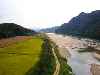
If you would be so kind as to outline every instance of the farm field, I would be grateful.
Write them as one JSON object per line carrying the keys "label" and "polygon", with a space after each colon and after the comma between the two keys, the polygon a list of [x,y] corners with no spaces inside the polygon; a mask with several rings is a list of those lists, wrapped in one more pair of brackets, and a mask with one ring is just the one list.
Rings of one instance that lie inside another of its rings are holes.
{"label": "farm field", "polygon": [[[25,74],[30,68],[35,66],[35,64],[39,61],[41,52],[42,52],[41,45],[42,47],[43,40],[41,38],[37,37],[34,37],[30,36],[32,37],[27,36],[23,37],[19,36],[19,37],[5,39],[5,41],[0,40],[0,75],[25,75]],[[10,45],[9,43],[10,41]],[[11,40],[12,39],[14,40]]]}

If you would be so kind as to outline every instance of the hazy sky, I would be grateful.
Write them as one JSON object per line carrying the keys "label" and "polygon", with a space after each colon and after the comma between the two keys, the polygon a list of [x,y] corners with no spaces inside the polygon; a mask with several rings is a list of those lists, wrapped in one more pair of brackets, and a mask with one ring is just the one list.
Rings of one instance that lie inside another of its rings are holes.
{"label": "hazy sky", "polygon": [[98,0],[0,0],[0,23],[7,22],[13,22],[19,24],[20,24],[25,27],[30,28],[43,28],[55,26],[60,25],[65,22],[67,22],[73,17],[77,15],[81,12],[90,12],[95,10],[99,10],[100,8],[100,1]]}

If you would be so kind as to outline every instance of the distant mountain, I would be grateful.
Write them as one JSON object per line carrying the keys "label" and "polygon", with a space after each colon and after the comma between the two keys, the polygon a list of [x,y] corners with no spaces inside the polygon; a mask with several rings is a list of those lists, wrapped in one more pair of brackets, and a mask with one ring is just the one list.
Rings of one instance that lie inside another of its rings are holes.
{"label": "distant mountain", "polygon": [[0,38],[4,38],[17,36],[30,35],[32,35],[36,33],[35,31],[28,29],[16,24],[12,23],[4,23],[0,24]]}
{"label": "distant mountain", "polygon": [[75,36],[79,36],[91,38],[100,39],[100,10],[95,10],[97,11],[94,11],[90,13],[85,13],[83,12],[81,13],[77,16],[73,18],[67,23],[61,24],[63,25],[59,27],[56,31],[56,33],[62,34],[66,34]]}
{"label": "distant mountain", "polygon": [[52,33],[50,32],[54,33],[57,28],[58,30],[58,26],[49,28],[42,29],[38,32],[43,32]]}

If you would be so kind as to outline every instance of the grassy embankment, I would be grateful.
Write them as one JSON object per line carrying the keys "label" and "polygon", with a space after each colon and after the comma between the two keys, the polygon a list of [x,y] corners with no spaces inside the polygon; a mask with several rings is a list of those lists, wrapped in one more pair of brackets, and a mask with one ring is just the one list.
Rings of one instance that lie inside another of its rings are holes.
{"label": "grassy embankment", "polygon": [[[29,75],[27,74],[32,75],[38,75],[42,74],[41,75],[45,74],[46,75],[52,75],[50,74],[54,71],[50,70],[54,67],[53,55],[51,58],[51,54],[50,56],[49,51],[46,51],[45,47],[46,48],[45,44],[46,46],[46,42],[42,39],[40,38],[42,37],[34,37],[32,38],[27,40],[15,42],[6,47],[0,48],[0,75],[25,75],[25,74]],[[31,72],[30,74],[30,70],[31,68]],[[51,59],[51,60],[49,59],[50,57]],[[38,73],[40,72],[40,74]]]}
{"label": "grassy embankment", "polygon": [[56,54],[60,63],[60,70],[59,75],[74,75],[71,68],[67,63],[67,59],[62,57],[61,56],[59,53],[59,49],[58,48],[54,42],[52,42],[52,46],[54,47],[55,51]]}
{"label": "grassy embankment", "polygon": [[42,38],[44,41],[44,43],[42,45],[42,51],[39,62],[37,63],[36,63],[35,67],[31,68],[26,74],[27,75],[53,75],[55,68],[56,62],[54,56],[52,52],[52,47],[50,42],[46,36],[45,35],[41,35],[43,36],[40,35]]}

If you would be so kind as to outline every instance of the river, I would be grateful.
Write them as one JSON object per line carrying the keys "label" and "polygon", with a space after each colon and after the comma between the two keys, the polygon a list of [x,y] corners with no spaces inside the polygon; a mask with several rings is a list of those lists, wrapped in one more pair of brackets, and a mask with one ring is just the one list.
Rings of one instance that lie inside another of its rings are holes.
{"label": "river", "polygon": [[77,51],[81,48],[85,48],[87,46],[83,44],[87,43],[86,39],[81,39],[74,37],[68,36],[64,36],[52,33],[47,33],[48,37],[50,37],[50,39],[54,41],[58,46],[60,49],[59,51],[62,56],[67,58],[68,62],[68,63],[71,67],[75,75],[92,75],[91,71],[90,70],[91,64],[100,64],[100,60],[99,62],[96,58],[95,59],[92,52],[88,52],[80,53]]}

